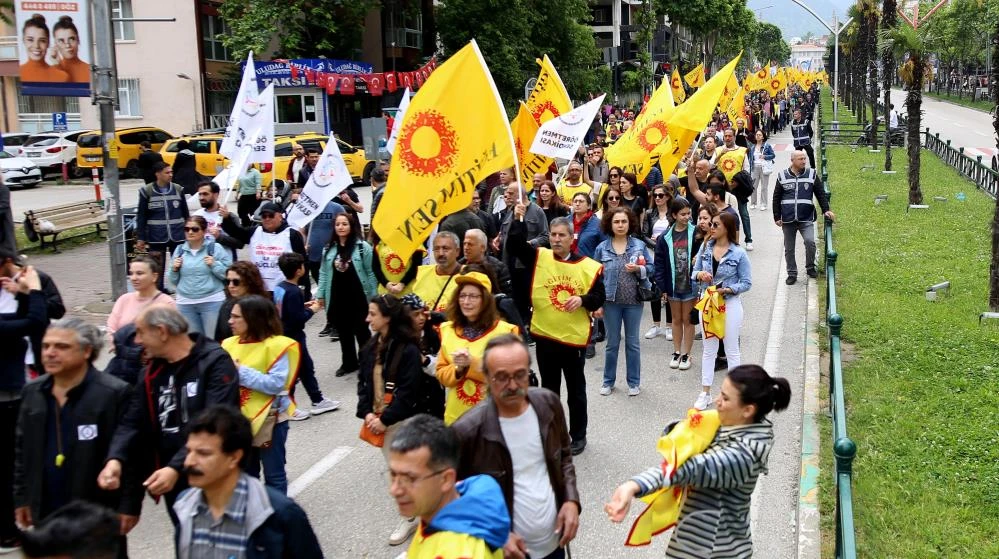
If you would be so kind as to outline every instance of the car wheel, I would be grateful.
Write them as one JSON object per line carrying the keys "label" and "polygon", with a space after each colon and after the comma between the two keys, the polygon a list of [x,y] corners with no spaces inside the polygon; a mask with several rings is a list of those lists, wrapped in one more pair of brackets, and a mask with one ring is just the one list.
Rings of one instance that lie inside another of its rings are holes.
{"label": "car wheel", "polygon": [[79,168],[75,161],[68,162],[68,173],[71,178],[81,178],[85,176],[84,171]]}
{"label": "car wheel", "polygon": [[130,160],[126,166],[125,172],[126,178],[139,178],[140,174],[138,167],[137,160]]}
{"label": "car wheel", "polygon": [[375,162],[369,162],[365,167],[362,173],[362,177],[361,184],[369,186],[370,184],[370,176],[373,171],[375,166]]}

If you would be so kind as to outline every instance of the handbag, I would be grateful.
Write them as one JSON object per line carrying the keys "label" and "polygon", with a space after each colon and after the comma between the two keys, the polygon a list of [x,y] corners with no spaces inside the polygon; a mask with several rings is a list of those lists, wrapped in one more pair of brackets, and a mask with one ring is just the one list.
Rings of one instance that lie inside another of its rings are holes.
{"label": "handbag", "polygon": [[[376,434],[368,428],[366,423],[362,423],[359,435],[360,439],[376,447],[381,448],[384,446],[385,438],[385,432]],[[395,388],[393,383],[386,383],[386,393],[384,397],[385,405],[388,406],[392,400],[392,394],[388,391]],[[380,418],[382,414],[375,414]]]}
{"label": "handbag", "polygon": [[654,282],[650,282],[651,287],[645,287],[640,284],[638,286],[638,296],[640,301],[644,302],[661,300],[662,295],[657,283],[653,281]]}
{"label": "handbag", "polygon": [[262,449],[269,448],[272,443],[274,428],[276,427],[279,411],[275,408],[270,408],[263,424],[257,434],[253,436],[252,443],[253,447]]}

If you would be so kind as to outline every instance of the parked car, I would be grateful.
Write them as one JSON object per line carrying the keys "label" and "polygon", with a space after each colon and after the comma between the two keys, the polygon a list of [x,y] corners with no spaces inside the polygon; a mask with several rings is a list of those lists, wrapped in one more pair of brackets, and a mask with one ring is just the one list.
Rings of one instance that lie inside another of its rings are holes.
{"label": "parked car", "polygon": [[[117,161],[120,170],[129,178],[139,178],[138,161],[138,156],[140,152],[139,144],[143,141],[150,141],[153,151],[159,151],[164,143],[174,136],[158,128],[148,127],[136,127],[115,130],[115,141],[118,151]],[[82,133],[77,139],[77,166],[82,169],[103,168],[102,138],[98,130]]]}
{"label": "parked car", "polygon": [[218,151],[223,139],[222,135],[211,134],[207,135],[197,135],[177,137],[165,142],[159,151],[165,163],[173,165],[177,155],[180,150],[178,144],[183,140],[189,142],[189,148],[195,155],[196,169],[199,174],[208,177],[213,177],[219,174],[228,164],[228,160]]}
{"label": "parked car", "polygon": [[2,175],[3,184],[8,187],[30,187],[37,186],[42,180],[42,174],[40,169],[31,161],[26,158],[13,156],[5,151],[0,151],[0,171]]}
{"label": "parked car", "polygon": [[79,131],[61,132],[49,131],[32,134],[18,150],[18,155],[29,159],[45,172],[61,173],[63,162],[69,166],[69,176],[78,177],[83,174],[77,165],[76,158],[78,137],[85,132]]}
{"label": "parked car", "polygon": [[[275,140],[275,166],[277,170],[277,178],[284,179],[289,164],[292,158],[292,143],[300,143],[306,150],[315,149],[322,153],[330,136],[323,134],[309,132],[297,135]],[[369,184],[370,175],[376,163],[367,159],[363,148],[353,146],[337,138],[339,148],[347,168],[355,183]],[[263,171],[265,183],[269,184],[272,177],[268,176],[271,170]]]}
{"label": "parked car", "polygon": [[3,150],[11,155],[16,156],[18,155],[18,149],[26,140],[31,134],[19,132],[2,133]]}

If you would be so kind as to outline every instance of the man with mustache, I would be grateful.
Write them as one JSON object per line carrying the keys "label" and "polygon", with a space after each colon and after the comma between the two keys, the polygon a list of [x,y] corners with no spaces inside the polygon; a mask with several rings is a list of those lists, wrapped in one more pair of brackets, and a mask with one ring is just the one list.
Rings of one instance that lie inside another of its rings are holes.
{"label": "man with mustache", "polygon": [[179,521],[175,537],[177,557],[181,559],[216,557],[280,557],[323,558],[323,553],[304,511],[290,498],[243,472],[240,465],[244,457],[251,449],[252,439],[250,423],[235,406],[216,405],[208,408],[191,422],[188,429],[184,470],[191,488],[181,494],[174,506]]}
{"label": "man with mustache", "polygon": [[529,388],[531,360],[527,345],[515,334],[505,334],[490,340],[483,355],[483,368],[489,387],[489,399],[466,413],[453,426],[461,445],[458,478],[465,479],[478,474],[506,472],[498,478],[512,521],[511,531],[503,552],[507,559],[563,559],[566,555],[566,546],[575,537],[579,521],[580,501],[564,413],[558,395],[545,388]]}

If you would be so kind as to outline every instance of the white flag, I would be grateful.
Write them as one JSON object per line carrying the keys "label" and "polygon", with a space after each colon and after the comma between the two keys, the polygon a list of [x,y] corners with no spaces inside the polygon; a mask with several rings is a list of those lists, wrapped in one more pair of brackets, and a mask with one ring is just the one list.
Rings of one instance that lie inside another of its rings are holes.
{"label": "white flag", "polygon": [[[230,165],[217,175],[212,181],[219,185],[220,189],[220,196],[223,205],[227,204],[230,199],[234,186],[238,178],[244,174],[249,166],[254,144],[250,142],[244,142],[238,150],[235,157],[230,160]],[[260,135],[258,131],[253,131],[254,136]]]}
{"label": "white flag", "polygon": [[274,85],[270,83],[258,97],[256,111],[250,118],[244,113],[239,124],[239,130],[248,131],[257,129],[256,135],[247,135],[248,138],[255,138],[249,163],[274,163],[274,135],[275,131],[274,120]]}
{"label": "white flag", "polygon": [[330,137],[316,167],[299,195],[298,199],[289,211],[286,218],[289,225],[294,228],[300,229],[312,221],[325,207],[333,198],[347,187],[352,185],[353,181],[334,138]]}
{"label": "white flag", "polygon": [[408,108],[411,95],[408,87],[407,87],[402,98],[398,109],[394,117],[393,126],[385,147],[386,151],[391,155],[394,151],[395,143],[403,121],[403,119]]}
{"label": "white flag", "polygon": [[585,135],[591,126],[605,96],[601,96],[569,112],[547,121],[541,125],[533,141],[530,151],[536,154],[559,159],[573,159]]}
{"label": "white flag", "polygon": [[256,105],[259,94],[255,74],[255,69],[252,50],[248,55],[239,91],[237,95],[223,141],[218,152],[230,159],[235,158],[239,150],[239,146],[245,138],[238,138],[239,125],[244,112],[248,111],[252,114],[256,112]]}

